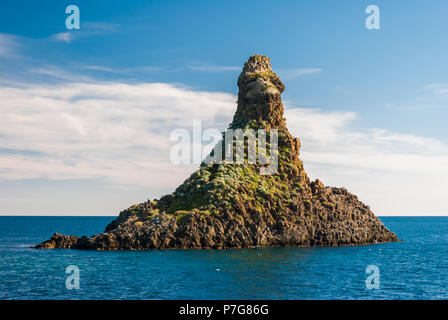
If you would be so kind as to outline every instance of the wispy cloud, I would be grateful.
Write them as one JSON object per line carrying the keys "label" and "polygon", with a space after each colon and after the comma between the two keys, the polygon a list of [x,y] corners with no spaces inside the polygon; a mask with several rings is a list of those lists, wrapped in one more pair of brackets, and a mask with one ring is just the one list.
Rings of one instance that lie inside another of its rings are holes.
{"label": "wispy cloud", "polygon": [[18,37],[10,34],[0,33],[0,58],[12,58],[17,56],[17,51],[19,46],[19,42]]}
{"label": "wispy cloud", "polygon": [[305,75],[308,75],[320,73],[324,70],[320,68],[298,68],[296,69],[280,69],[276,71],[283,80],[292,80]]}
{"label": "wispy cloud", "polygon": [[427,85],[427,88],[431,90],[435,93],[437,94],[446,95],[448,94],[448,85],[438,84],[429,84],[431,85]]}
{"label": "wispy cloud", "polygon": [[50,40],[51,39],[55,41],[59,41],[68,43],[76,39],[81,38],[93,36],[103,35],[105,34],[117,32],[119,30],[119,26],[114,24],[110,24],[101,22],[86,22],[81,24],[80,30],[74,30],[66,31],[54,34],[50,36]]}
{"label": "wispy cloud", "polygon": [[57,41],[68,42],[66,43],[71,42],[71,41],[74,37],[75,33],[73,32],[60,32],[62,33],[58,33],[51,36],[51,38]]}
{"label": "wispy cloud", "polygon": [[206,65],[198,65],[196,66],[188,66],[188,69],[195,70],[193,71],[208,72],[218,72],[237,71],[241,71],[241,67],[230,66],[226,66]]}

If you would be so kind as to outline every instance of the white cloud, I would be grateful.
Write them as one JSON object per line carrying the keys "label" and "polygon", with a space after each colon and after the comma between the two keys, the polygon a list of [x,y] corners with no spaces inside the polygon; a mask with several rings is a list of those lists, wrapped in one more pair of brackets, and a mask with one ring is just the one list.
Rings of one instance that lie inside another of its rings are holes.
{"label": "white cloud", "polygon": [[229,94],[192,91],[187,89],[167,84],[157,83],[132,85],[120,83],[94,84],[73,83],[65,85],[39,86],[31,85],[20,88],[0,88],[0,101],[2,101],[2,117],[0,121],[0,143],[3,149],[33,151],[39,154],[0,153],[1,164],[0,179],[23,179],[36,178],[59,179],[75,179],[94,178],[107,179],[119,184],[133,184],[152,186],[161,184],[175,186],[196,166],[184,167],[175,167],[169,161],[169,151],[172,144],[169,140],[170,131],[178,127],[191,128],[193,119],[201,119],[212,127],[230,121],[234,106],[235,97]]}
{"label": "white cloud", "polygon": [[93,36],[116,32],[120,26],[112,24],[100,22],[86,22],[81,24],[80,29],[76,30],[66,31],[54,34],[50,36],[50,40],[60,41],[68,43],[72,41],[76,38]]}
{"label": "white cloud", "polygon": [[[281,79],[286,80],[292,80],[305,75],[309,75],[319,73],[323,71],[321,68],[299,68],[295,69],[278,69],[274,70],[280,77]],[[206,65],[191,65],[186,68],[191,70],[203,72],[216,72],[237,71],[241,71],[243,68],[236,66],[228,66]]]}
{"label": "white cloud", "polygon": [[74,33],[72,32],[60,32],[62,33],[58,33],[51,36],[51,38],[57,41],[67,42],[67,43],[72,41],[74,36]]}
{"label": "white cloud", "polygon": [[118,72],[114,69],[103,66],[97,65],[86,65],[88,66],[83,66],[83,68],[88,70],[99,71],[115,73]]}
{"label": "white cloud", "polygon": [[381,129],[356,127],[357,114],[350,112],[326,112],[316,109],[294,109],[286,109],[286,116],[291,133],[301,138],[302,146],[301,154],[307,171],[312,178],[319,178],[329,185],[346,186],[351,191],[359,195],[362,200],[371,205],[377,214],[384,215],[433,215],[448,214],[448,203],[442,201],[448,188],[448,146],[435,139],[406,134],[400,134]]}
{"label": "white cloud", "polygon": [[157,72],[166,69],[166,68],[158,66],[141,66],[130,68],[110,68],[105,66],[97,65],[86,65],[81,67],[88,70],[114,73],[121,74],[142,73],[146,73]]}
{"label": "white cloud", "polygon": [[428,87],[433,92],[437,94],[446,95],[448,94],[448,85],[434,84],[429,84],[431,85],[427,85],[427,89]]}
{"label": "white cloud", "polygon": [[448,102],[448,85],[444,84],[429,84],[424,86],[419,90],[417,95],[412,95],[400,101],[397,101],[386,104],[387,107],[397,110],[404,111],[423,111],[427,110],[446,109]]}
{"label": "white cloud", "polygon": [[40,75],[46,76],[60,80],[65,80],[71,82],[86,82],[84,83],[97,82],[93,78],[75,73],[73,73],[57,66],[47,64],[40,67],[31,68],[27,70],[28,72]]}
{"label": "white cloud", "polygon": [[119,24],[115,24],[104,22],[97,22],[94,21],[90,22],[83,22],[81,26],[81,29],[85,29],[90,32],[98,34],[102,33],[117,32],[121,26]]}

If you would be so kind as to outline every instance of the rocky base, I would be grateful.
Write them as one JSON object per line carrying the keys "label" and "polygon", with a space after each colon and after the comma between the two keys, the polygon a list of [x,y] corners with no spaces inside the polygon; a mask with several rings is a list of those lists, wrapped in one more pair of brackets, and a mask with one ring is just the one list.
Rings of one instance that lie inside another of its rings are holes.
{"label": "rocky base", "polygon": [[109,225],[106,232],[89,238],[85,237],[67,236],[56,233],[50,239],[34,247],[39,249],[62,248],[103,250],[140,250],[177,248],[181,249],[192,248],[219,249],[267,246],[332,246],[373,244],[384,242],[399,241],[395,233],[390,232],[372,212],[353,195],[349,193],[343,188],[326,188],[316,190],[317,199],[293,203],[287,208],[285,213],[278,216],[267,212],[259,212],[252,202],[238,204],[238,211],[230,211],[216,215],[208,215],[198,210],[193,212],[183,219],[169,214],[161,214],[148,221],[148,216],[145,212],[151,204],[147,203],[140,204],[142,212],[136,214],[129,211],[123,212],[120,217]]}

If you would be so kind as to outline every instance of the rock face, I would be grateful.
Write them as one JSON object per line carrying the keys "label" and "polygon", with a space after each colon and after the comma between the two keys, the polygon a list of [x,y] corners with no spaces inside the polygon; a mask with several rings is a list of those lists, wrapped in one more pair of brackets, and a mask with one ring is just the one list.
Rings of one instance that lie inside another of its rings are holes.
{"label": "rock face", "polygon": [[274,129],[278,130],[278,170],[273,175],[260,175],[259,170],[262,165],[258,162],[253,164],[217,163],[205,163],[171,194],[157,200],[136,204],[121,212],[117,219],[110,223],[103,233],[88,238],[56,234],[34,248],[64,248],[106,250],[189,248],[242,248],[260,246],[329,246],[356,245],[395,241],[399,241],[395,233],[389,231],[370,209],[345,189],[326,186],[319,180],[310,181],[299,158],[300,140],[291,136],[286,126],[281,96],[285,87],[276,74],[272,72],[269,58],[255,54],[246,62],[238,80],[239,92],[237,109],[229,129],[265,129],[269,132]]}

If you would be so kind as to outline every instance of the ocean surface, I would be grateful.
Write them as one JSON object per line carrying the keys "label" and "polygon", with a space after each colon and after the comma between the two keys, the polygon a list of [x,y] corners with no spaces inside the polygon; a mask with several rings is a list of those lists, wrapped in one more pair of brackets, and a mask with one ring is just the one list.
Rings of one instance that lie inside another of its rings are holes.
{"label": "ocean surface", "polygon": [[[70,250],[39,250],[27,248],[48,239],[56,231],[64,234],[91,235],[102,232],[106,226],[115,217],[0,217],[0,299],[448,299],[448,217],[381,217],[386,226],[396,233],[403,242],[351,247],[319,248],[265,248],[222,250],[184,250],[118,251],[113,252]],[[71,274],[66,273],[66,269],[70,264],[79,267],[79,289],[67,289],[66,280]],[[366,273],[366,268],[371,265],[377,266],[379,271],[379,289],[367,289],[366,280],[370,273]]]}

